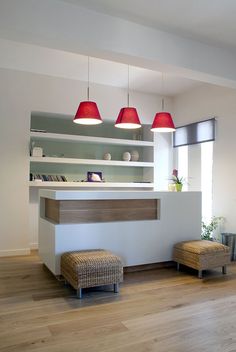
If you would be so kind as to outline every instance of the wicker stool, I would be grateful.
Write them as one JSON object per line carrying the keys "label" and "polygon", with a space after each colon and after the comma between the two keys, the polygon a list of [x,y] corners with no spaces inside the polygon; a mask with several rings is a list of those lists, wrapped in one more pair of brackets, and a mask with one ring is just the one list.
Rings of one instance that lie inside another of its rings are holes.
{"label": "wicker stool", "polygon": [[177,264],[177,270],[179,270],[179,263],[198,270],[198,277],[202,279],[202,271],[205,270],[218,267],[222,267],[222,273],[226,275],[226,265],[230,263],[230,251],[229,247],[219,243],[210,241],[202,240],[197,240],[193,241],[186,241],[175,244],[173,254],[173,259]]}
{"label": "wicker stool", "polygon": [[98,249],[93,250],[86,250],[76,251],[64,253],[61,257],[61,273],[67,282],[68,281],[71,285],[71,286],[77,290],[77,297],[82,299],[82,288],[85,288],[113,284],[115,293],[119,292],[119,283],[123,281],[123,267],[121,259],[117,256],[106,250]]}

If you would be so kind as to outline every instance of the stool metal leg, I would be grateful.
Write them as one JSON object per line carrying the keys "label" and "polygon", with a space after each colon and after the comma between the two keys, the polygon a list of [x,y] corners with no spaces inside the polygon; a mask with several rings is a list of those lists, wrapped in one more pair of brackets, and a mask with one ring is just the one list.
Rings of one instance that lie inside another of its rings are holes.
{"label": "stool metal leg", "polygon": [[82,299],[82,288],[79,288],[76,290],[77,296],[78,299]]}
{"label": "stool metal leg", "polygon": [[226,265],[222,266],[222,274],[227,274],[227,272]]}
{"label": "stool metal leg", "polygon": [[235,251],[235,247],[236,241],[235,240],[235,236],[233,236],[232,251],[232,260],[235,261],[235,255],[236,255]]}
{"label": "stool metal leg", "polygon": [[118,293],[119,291],[119,283],[115,283],[114,286],[114,293]]}
{"label": "stool metal leg", "polygon": [[202,270],[199,270],[198,273],[198,278],[201,279],[202,279]]}
{"label": "stool metal leg", "polygon": [[64,285],[67,286],[70,284],[68,282],[65,278],[64,280]]}
{"label": "stool metal leg", "polygon": [[176,266],[178,272],[180,269],[180,265],[177,261],[177,268]]}

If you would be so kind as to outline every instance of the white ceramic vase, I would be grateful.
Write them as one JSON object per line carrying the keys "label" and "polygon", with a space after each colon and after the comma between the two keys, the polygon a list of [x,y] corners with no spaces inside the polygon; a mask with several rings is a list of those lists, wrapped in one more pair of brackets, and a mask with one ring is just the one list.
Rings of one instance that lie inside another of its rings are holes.
{"label": "white ceramic vase", "polygon": [[105,153],[103,157],[104,160],[111,160],[111,154],[109,153]]}
{"label": "white ceramic vase", "polygon": [[123,161],[130,161],[131,159],[131,154],[128,152],[124,152],[122,156]]}
{"label": "white ceramic vase", "polygon": [[139,154],[137,150],[133,150],[132,152],[131,150],[131,161],[138,161],[139,159]]}

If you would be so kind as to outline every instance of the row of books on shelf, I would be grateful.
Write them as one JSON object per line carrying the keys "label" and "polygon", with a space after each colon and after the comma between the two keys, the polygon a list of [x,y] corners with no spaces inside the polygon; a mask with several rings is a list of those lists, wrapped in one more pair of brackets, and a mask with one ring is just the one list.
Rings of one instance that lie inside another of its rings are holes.
{"label": "row of books on shelf", "polygon": [[67,180],[65,176],[63,175],[51,175],[39,174],[31,173],[30,176],[30,181],[40,180],[43,181],[60,182],[67,182]]}

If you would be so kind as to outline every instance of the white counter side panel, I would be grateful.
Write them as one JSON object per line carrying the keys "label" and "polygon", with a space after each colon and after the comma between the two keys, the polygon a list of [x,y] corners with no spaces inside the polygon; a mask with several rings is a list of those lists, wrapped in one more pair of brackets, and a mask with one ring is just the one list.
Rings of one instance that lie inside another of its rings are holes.
{"label": "white counter side panel", "polygon": [[46,220],[40,218],[39,225],[39,255],[40,257],[43,261],[46,266],[54,273],[56,273],[56,263],[55,265],[56,259],[55,253],[56,241],[56,232],[55,225]]}

